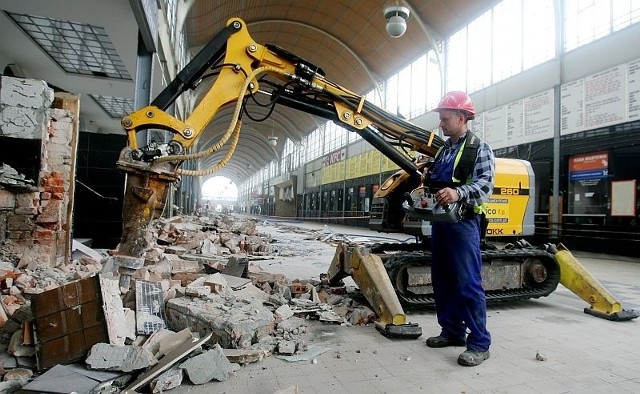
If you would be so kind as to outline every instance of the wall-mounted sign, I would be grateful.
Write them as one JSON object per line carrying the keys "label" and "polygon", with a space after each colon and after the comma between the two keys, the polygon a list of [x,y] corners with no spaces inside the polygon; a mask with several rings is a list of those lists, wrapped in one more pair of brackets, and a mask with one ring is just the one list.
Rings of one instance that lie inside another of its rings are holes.
{"label": "wall-mounted sign", "polygon": [[342,148],[342,149],[337,150],[328,154],[323,157],[323,166],[327,166],[344,160],[346,159],[346,148]]}
{"label": "wall-mounted sign", "polygon": [[569,173],[571,181],[600,179],[608,176],[609,151],[599,151],[570,157],[569,162]]}

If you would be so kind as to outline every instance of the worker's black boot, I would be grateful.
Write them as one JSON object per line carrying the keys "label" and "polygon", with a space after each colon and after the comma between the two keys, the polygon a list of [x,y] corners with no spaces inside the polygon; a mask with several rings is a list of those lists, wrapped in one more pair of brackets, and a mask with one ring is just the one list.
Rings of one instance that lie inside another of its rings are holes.
{"label": "worker's black boot", "polygon": [[441,348],[451,346],[465,346],[466,342],[464,338],[458,339],[453,339],[440,335],[439,336],[431,337],[426,340],[426,346],[433,348]]}

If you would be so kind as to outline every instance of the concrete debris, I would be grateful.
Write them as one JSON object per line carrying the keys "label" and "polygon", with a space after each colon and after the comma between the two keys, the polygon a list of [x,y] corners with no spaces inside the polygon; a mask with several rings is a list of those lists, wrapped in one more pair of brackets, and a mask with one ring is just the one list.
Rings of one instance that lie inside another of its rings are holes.
{"label": "concrete debris", "polygon": [[19,330],[14,332],[12,336],[7,349],[7,353],[16,357],[30,357],[35,355],[35,348],[32,346],[27,346],[23,345],[24,339],[23,341],[24,335],[23,330]]}
{"label": "concrete debris", "polygon": [[154,367],[143,373],[133,382],[125,388],[124,393],[134,393],[138,388],[143,387],[165,371],[172,367],[186,356],[195,351],[201,348],[202,344],[210,340],[211,336],[210,334],[198,340],[192,337],[185,340],[181,343],[174,347],[163,357],[159,361]]}
{"label": "concrete debris", "polygon": [[107,323],[107,327],[110,344],[116,346],[123,346],[127,337],[135,337],[131,332],[129,327],[125,318],[125,312],[119,290],[119,284],[117,279],[111,279],[100,276],[100,286],[102,297],[102,305]]}
{"label": "concrete debris", "polygon": [[227,380],[233,372],[237,371],[239,366],[230,362],[225,355],[220,345],[216,344],[212,349],[207,351],[200,355],[190,358],[185,363],[180,364],[180,368],[184,369],[191,382],[195,384],[203,384],[212,380],[221,381]]}
{"label": "concrete debris", "polygon": [[332,349],[322,346],[316,345],[310,345],[306,351],[297,354],[292,356],[282,355],[277,355],[274,357],[290,362],[296,362],[313,360],[316,357]]}
{"label": "concrete debris", "polygon": [[347,319],[350,324],[355,325],[364,325],[372,323],[375,321],[375,313],[369,308],[365,306],[361,306],[354,308],[347,314]]}
{"label": "concrete debris", "polygon": [[[83,359],[92,372],[118,371],[118,376],[135,379],[124,392],[132,392],[146,386],[150,392],[162,392],[182,385],[184,371],[193,384],[225,380],[242,365],[259,361],[272,355],[290,362],[314,360],[329,349],[319,346],[309,346],[306,338],[308,321],[317,320],[327,324],[369,324],[375,316],[369,308],[358,305],[347,295],[346,286],[331,287],[325,279],[291,278],[279,272],[290,272],[283,263],[285,257],[303,259],[315,250],[311,247],[276,239],[277,235],[259,233],[255,220],[234,220],[233,215],[215,215],[204,217],[181,216],[155,220],[150,227],[152,241],[143,257],[145,265],[133,275],[135,289],[121,295],[115,270],[107,266],[106,254],[75,242],[71,262],[53,268],[33,263],[34,256],[15,254],[9,239],[0,246],[0,326],[4,342],[14,337],[9,348],[12,355],[0,352],[0,372],[17,370],[24,365],[34,366],[32,345],[21,343],[29,340],[24,330],[34,319],[30,298],[49,290],[61,288],[81,278],[99,277],[106,341],[93,344]],[[306,234],[313,240],[328,235],[280,224],[276,232]],[[325,242],[340,238],[334,235]],[[266,271],[259,264],[269,265]]]}
{"label": "concrete debris", "polygon": [[158,363],[158,361],[151,352],[145,348],[136,346],[124,345],[126,346],[115,346],[104,343],[98,343],[91,348],[88,356],[85,361],[90,368],[101,370],[129,372],[137,370],[145,369]]}
{"label": "concrete debris", "polygon": [[0,393],[12,393],[18,391],[23,386],[22,382],[13,380],[11,381],[6,381],[0,382]]}
{"label": "concrete debris", "polygon": [[265,355],[263,351],[252,349],[223,349],[224,354],[230,362],[242,365],[257,362],[263,359]]}
{"label": "concrete debris", "polygon": [[35,181],[25,178],[25,175],[20,173],[10,166],[2,162],[2,166],[0,168],[0,185],[5,188],[12,189],[29,188],[35,186]]}
{"label": "concrete debris", "polygon": [[296,351],[296,343],[292,341],[284,340],[278,343],[278,353],[281,355],[293,355]]}
{"label": "concrete debris", "polygon": [[62,365],[58,364],[24,386],[21,392],[28,393],[50,393],[63,394],[70,393],[87,394],[97,392],[96,388],[101,387],[103,392],[108,392],[107,387],[108,383],[112,383],[110,388],[115,390],[115,387],[121,386],[122,382],[129,378],[129,376],[121,373],[104,371],[92,371],[79,364]]}
{"label": "concrete debris", "polygon": [[327,322],[340,323],[339,324],[344,322],[344,316],[341,315],[332,310],[328,310],[330,311],[324,311],[319,314],[319,320],[322,321]]}
{"label": "concrete debris", "polygon": [[295,314],[294,313],[288,305],[283,305],[276,309],[274,313],[276,317],[276,322],[280,322],[289,318],[293,316]]}
{"label": "concrete debris", "polygon": [[23,368],[16,368],[6,372],[3,377],[3,381],[18,381],[26,383],[33,375],[33,371],[29,369]]}
{"label": "concrete debris", "polygon": [[0,352],[0,370],[8,370],[19,367],[18,366],[17,359],[6,352]]}
{"label": "concrete debris", "polygon": [[536,354],[535,359],[539,361],[546,361],[547,359],[547,357],[546,356],[541,354],[538,352],[536,352]]}
{"label": "concrete debris", "polygon": [[258,300],[237,299],[231,295],[226,297],[215,294],[202,298],[180,297],[168,301],[166,305],[167,322],[171,328],[177,330],[189,328],[201,334],[213,333],[212,342],[218,343],[225,348],[248,348],[263,336],[270,335],[274,329],[274,319],[272,311],[266,307]]}
{"label": "concrete debris", "polygon": [[150,388],[152,393],[161,393],[168,390],[174,389],[182,384],[183,376],[183,369],[176,366],[163,373],[152,381],[150,384]]}

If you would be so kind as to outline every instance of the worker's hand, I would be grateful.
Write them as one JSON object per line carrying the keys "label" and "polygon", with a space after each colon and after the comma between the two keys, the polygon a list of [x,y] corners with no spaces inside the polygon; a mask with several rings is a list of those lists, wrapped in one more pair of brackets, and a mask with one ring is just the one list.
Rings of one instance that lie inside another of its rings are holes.
{"label": "worker's hand", "polygon": [[452,188],[447,187],[439,190],[435,195],[436,202],[441,205],[451,204],[459,200],[459,196],[456,190]]}

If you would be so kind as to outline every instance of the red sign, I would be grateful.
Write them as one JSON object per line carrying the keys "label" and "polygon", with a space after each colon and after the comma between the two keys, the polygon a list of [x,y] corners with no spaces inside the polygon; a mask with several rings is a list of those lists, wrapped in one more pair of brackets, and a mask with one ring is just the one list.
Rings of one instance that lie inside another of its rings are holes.
{"label": "red sign", "polygon": [[569,172],[575,172],[595,170],[608,170],[609,155],[609,151],[601,151],[580,155],[572,156],[569,161]]}

